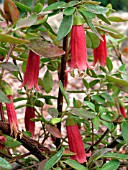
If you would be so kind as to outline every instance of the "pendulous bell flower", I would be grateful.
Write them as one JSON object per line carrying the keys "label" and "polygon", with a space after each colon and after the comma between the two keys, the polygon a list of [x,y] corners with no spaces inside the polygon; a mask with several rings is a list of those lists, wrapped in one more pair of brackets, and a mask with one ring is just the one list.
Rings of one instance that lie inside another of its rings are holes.
{"label": "pendulous bell flower", "polygon": [[28,90],[32,89],[35,85],[35,88],[39,91],[40,89],[38,85],[39,67],[40,69],[40,56],[35,53],[34,52],[30,50],[29,53],[26,67],[26,71],[25,71],[23,83],[18,87],[21,88],[26,85],[27,85]]}
{"label": "pendulous bell flower", "polygon": [[106,43],[106,35],[105,34],[101,35],[101,36],[103,40],[104,41],[100,40],[100,43],[98,47],[94,49],[93,50],[94,60],[93,65],[95,66],[96,63],[99,62],[101,66],[105,66],[106,64],[106,60],[108,53]]}
{"label": "pendulous bell flower", "polygon": [[27,106],[25,112],[25,116],[24,121],[25,119],[25,126],[26,130],[31,132],[32,134],[32,136],[34,136],[35,126],[35,122],[30,120],[33,118],[35,118],[35,112],[34,107]]}
{"label": "pendulous bell flower", "polygon": [[121,106],[120,104],[119,109],[120,107],[120,112],[125,119],[127,117],[124,106]]}
{"label": "pendulous bell flower", "polygon": [[14,106],[13,99],[12,95],[8,95],[8,97],[10,101],[10,103],[6,103],[6,107],[7,113],[9,124],[10,125],[11,135],[13,134],[14,131],[15,138],[18,130],[18,122],[15,110]]}
{"label": "pendulous bell flower", "polygon": [[73,119],[70,115],[66,120],[66,126],[68,141],[69,146],[70,150],[71,151],[75,153],[76,155],[71,156],[71,159],[78,161],[80,163],[82,163],[86,162],[86,153],[84,148],[84,144],[82,140],[82,139],[78,126],[75,121],[74,118]]}

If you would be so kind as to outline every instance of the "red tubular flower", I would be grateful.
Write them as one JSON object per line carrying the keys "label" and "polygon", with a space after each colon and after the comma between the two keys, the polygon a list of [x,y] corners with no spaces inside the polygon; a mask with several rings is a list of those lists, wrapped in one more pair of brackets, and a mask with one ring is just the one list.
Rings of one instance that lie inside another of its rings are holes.
{"label": "red tubular flower", "polygon": [[10,98],[10,103],[6,103],[6,107],[8,118],[9,123],[11,132],[11,136],[14,131],[14,133],[15,137],[18,130],[18,123],[16,114],[13,101],[12,95],[8,95],[9,100]]}
{"label": "red tubular flower", "polygon": [[74,152],[75,153],[77,154],[73,156],[71,156],[71,159],[76,160],[80,163],[82,163],[86,162],[86,155],[84,147],[84,143],[83,143],[81,135],[77,124],[76,124],[74,119],[70,117],[68,117],[66,121],[66,128],[67,132],[68,140],[70,151]]}
{"label": "red tubular flower", "polygon": [[123,116],[125,119],[127,117],[124,106],[121,106],[120,104],[119,109],[120,107],[120,112]]}
{"label": "red tubular flower", "polygon": [[70,71],[73,69],[77,68],[81,70],[85,70],[85,69],[89,68],[88,62],[87,59],[87,53],[86,42],[86,38],[84,29],[83,25],[75,25],[72,27],[71,38],[70,42],[71,52],[71,60],[69,72]]}
{"label": "red tubular flower", "polygon": [[25,116],[25,126],[26,130],[31,132],[32,134],[32,136],[34,136],[35,126],[35,122],[34,122],[29,119],[35,118],[35,112],[33,107],[26,106],[28,107],[26,107]]}
{"label": "red tubular flower", "polygon": [[35,85],[35,87],[38,91],[40,90],[38,84],[39,69],[40,65],[40,56],[35,53],[34,52],[30,50],[29,53],[28,59],[27,62],[26,69],[23,82],[21,85],[20,87],[19,85],[20,88],[26,85],[27,85],[28,89],[32,89]]}
{"label": "red tubular flower", "polygon": [[0,149],[3,149],[4,148],[4,144],[6,140],[6,137],[4,136],[0,136]]}
{"label": "red tubular flower", "polygon": [[106,38],[105,34],[103,35],[101,35],[104,41],[100,40],[100,43],[98,47],[93,50],[94,60],[93,65],[94,65],[98,62],[99,62],[101,66],[105,66],[106,64],[106,59],[108,54],[107,49],[106,42]]}

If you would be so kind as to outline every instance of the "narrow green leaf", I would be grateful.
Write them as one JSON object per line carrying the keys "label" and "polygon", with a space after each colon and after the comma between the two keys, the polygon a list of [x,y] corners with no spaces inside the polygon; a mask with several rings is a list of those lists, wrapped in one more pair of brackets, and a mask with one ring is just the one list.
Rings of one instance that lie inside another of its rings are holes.
{"label": "narrow green leaf", "polygon": [[120,164],[121,163],[117,160],[112,160],[108,162],[103,165],[102,168],[98,169],[101,170],[117,170]]}
{"label": "narrow green leaf", "polygon": [[105,149],[100,149],[96,150],[93,154],[89,159],[88,163],[90,164],[90,163],[95,161],[96,160],[97,160],[103,156],[108,152],[112,150],[109,148],[103,148]]}
{"label": "narrow green leaf", "polygon": [[46,93],[48,93],[52,90],[53,82],[53,78],[50,72],[48,71],[50,70],[47,70],[44,76],[43,81],[43,86]]}
{"label": "narrow green leaf", "polygon": [[119,68],[118,70],[124,72],[126,69],[126,64],[122,64]]}
{"label": "narrow green leaf", "polygon": [[80,108],[72,108],[70,111],[71,113],[78,116],[82,118],[95,118],[96,116],[94,112],[87,111],[86,109]]}
{"label": "narrow green leaf", "polygon": [[100,93],[100,97],[101,96],[109,102],[112,102],[112,97],[107,93]]}
{"label": "narrow green leaf", "polygon": [[121,90],[127,93],[128,93],[128,81],[127,81],[117,78],[107,75],[106,76],[106,77],[108,80],[110,82],[115,86],[119,88]]}
{"label": "narrow green leaf", "polygon": [[123,138],[127,145],[128,143],[128,121],[126,121],[121,124],[122,134]]}
{"label": "narrow green leaf", "polygon": [[43,6],[39,1],[39,4],[38,2],[34,8],[34,12],[39,13],[42,11]]}
{"label": "narrow green leaf", "polygon": [[64,149],[65,148],[61,148],[60,150],[47,161],[45,165],[44,170],[50,170],[60,159],[63,153]]}
{"label": "narrow green leaf", "polygon": [[103,21],[110,25],[111,25],[110,21],[104,16],[106,15],[101,14],[97,14],[97,17],[101,19]]}
{"label": "narrow green leaf", "polygon": [[116,16],[111,16],[113,17],[108,17],[109,21],[116,22],[127,22],[128,20],[128,19],[126,19]]}
{"label": "narrow green leaf", "polygon": [[4,63],[0,63],[0,67],[1,67],[6,70],[11,71],[19,71],[19,68],[15,65],[10,62],[2,62]]}
{"label": "narrow green leaf", "polygon": [[79,1],[75,0],[72,1],[65,4],[65,7],[72,7],[80,3]]}
{"label": "narrow green leaf", "polygon": [[74,160],[69,159],[65,161],[63,161],[63,162],[71,167],[76,170],[88,170],[88,168],[83,166],[84,165],[79,164],[78,162]]}
{"label": "narrow green leaf", "polygon": [[100,41],[98,37],[92,32],[86,31],[86,44],[88,48],[93,48],[93,49],[98,47],[100,43]]}
{"label": "narrow green leaf", "polygon": [[85,2],[84,6],[86,10],[92,13],[97,14],[105,14],[109,9],[105,7],[103,7],[99,5],[87,4]]}
{"label": "narrow green leaf", "polygon": [[84,102],[91,110],[95,111],[95,106],[92,102],[88,101],[84,101]]}
{"label": "narrow green leaf", "polygon": [[61,1],[60,2],[56,2],[46,7],[43,11],[44,12],[51,10],[55,10],[64,8],[66,3]]}
{"label": "narrow green leaf", "polygon": [[108,153],[107,153],[102,157],[105,158],[111,158],[120,160],[124,160],[128,159],[128,154],[122,154],[110,152]]}
{"label": "narrow green leaf", "polygon": [[25,44],[29,43],[29,40],[27,40],[19,38],[14,37],[6,34],[0,33],[0,41],[3,42],[8,42],[13,44],[17,44],[15,45],[20,44]]}
{"label": "narrow green leaf", "polygon": [[97,16],[93,13],[86,11],[85,10],[83,7],[79,8],[78,10],[81,14],[82,16],[86,18],[86,17],[90,19],[92,19],[96,17]]}
{"label": "narrow green leaf", "polygon": [[60,88],[61,92],[63,95],[66,101],[68,107],[70,104],[70,102],[68,97],[63,86],[62,82],[60,80]]}
{"label": "narrow green leaf", "polygon": [[113,68],[113,65],[111,60],[108,56],[106,62],[108,70],[111,72]]}
{"label": "narrow green leaf", "polygon": [[31,15],[18,21],[16,27],[16,29],[29,27],[35,24],[37,19],[37,14],[35,13]]}
{"label": "narrow green leaf", "polygon": [[0,169],[2,170],[6,170],[10,169],[8,170],[12,169],[12,166],[8,163],[10,162],[8,162],[4,159],[1,157],[0,158]]}
{"label": "narrow green leaf", "polygon": [[90,86],[89,85],[89,84],[86,79],[83,78],[82,80],[84,85],[88,90]]}
{"label": "narrow green leaf", "polygon": [[15,1],[13,0],[18,8],[22,10],[22,11],[26,11],[31,12],[31,7],[29,7],[17,1]]}
{"label": "narrow green leaf", "polygon": [[57,40],[59,41],[67,35],[70,31],[72,27],[73,23],[72,15],[68,16],[64,16],[59,28],[59,30],[57,36]]}
{"label": "narrow green leaf", "polygon": [[100,122],[100,120],[98,116],[96,116],[96,117],[92,119],[93,124],[95,129],[98,130]]}
{"label": "narrow green leaf", "polygon": [[92,98],[93,99],[99,103],[104,104],[105,102],[104,98],[99,95],[93,95]]}
{"label": "narrow green leaf", "polygon": [[64,10],[64,15],[68,15],[66,16],[71,15],[75,12],[75,8],[73,7],[69,7]]}
{"label": "narrow green leaf", "polygon": [[21,142],[20,142],[16,140],[13,140],[15,139],[11,137],[6,135],[5,148],[14,148],[21,145]]}
{"label": "narrow green leaf", "polygon": [[10,101],[4,92],[0,89],[0,102],[2,102],[9,103]]}
{"label": "narrow green leaf", "polygon": [[96,85],[96,84],[100,82],[100,80],[98,79],[96,79],[92,81],[89,83],[90,88],[91,87],[92,87]]}

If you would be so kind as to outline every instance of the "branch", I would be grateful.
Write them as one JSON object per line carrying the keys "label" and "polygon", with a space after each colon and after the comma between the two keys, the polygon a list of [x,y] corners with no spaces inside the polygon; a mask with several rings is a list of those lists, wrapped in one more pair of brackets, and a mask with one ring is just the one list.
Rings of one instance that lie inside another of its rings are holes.
{"label": "branch", "polygon": [[[50,154],[50,150],[47,148],[43,146],[36,141],[32,139],[27,137],[24,134],[23,137],[21,132],[18,132],[17,135],[17,140],[22,143],[23,146],[31,152],[31,154],[32,154],[40,160],[40,161],[46,159],[46,157]],[[9,124],[4,122],[0,121],[0,130],[1,130],[3,134],[10,135],[10,129]],[[14,138],[14,134],[12,137]]]}

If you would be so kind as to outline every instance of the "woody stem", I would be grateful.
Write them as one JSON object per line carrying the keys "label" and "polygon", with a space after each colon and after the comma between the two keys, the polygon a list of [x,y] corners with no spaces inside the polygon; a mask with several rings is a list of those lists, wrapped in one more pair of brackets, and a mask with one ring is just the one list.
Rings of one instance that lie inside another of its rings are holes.
{"label": "woody stem", "polygon": [[[63,49],[65,52],[66,53],[62,56],[61,61],[61,66],[59,74],[59,79],[62,83],[63,85],[64,83],[64,76],[66,68],[66,64],[68,57],[68,34],[65,38],[64,36],[63,43]],[[61,117],[62,113],[63,105],[63,95],[59,87],[58,97],[57,104],[57,109],[59,113],[59,116],[57,117]],[[55,143],[56,147],[60,146],[60,140],[61,139],[57,138]],[[61,123],[59,123],[58,122],[57,127],[61,132]]]}

